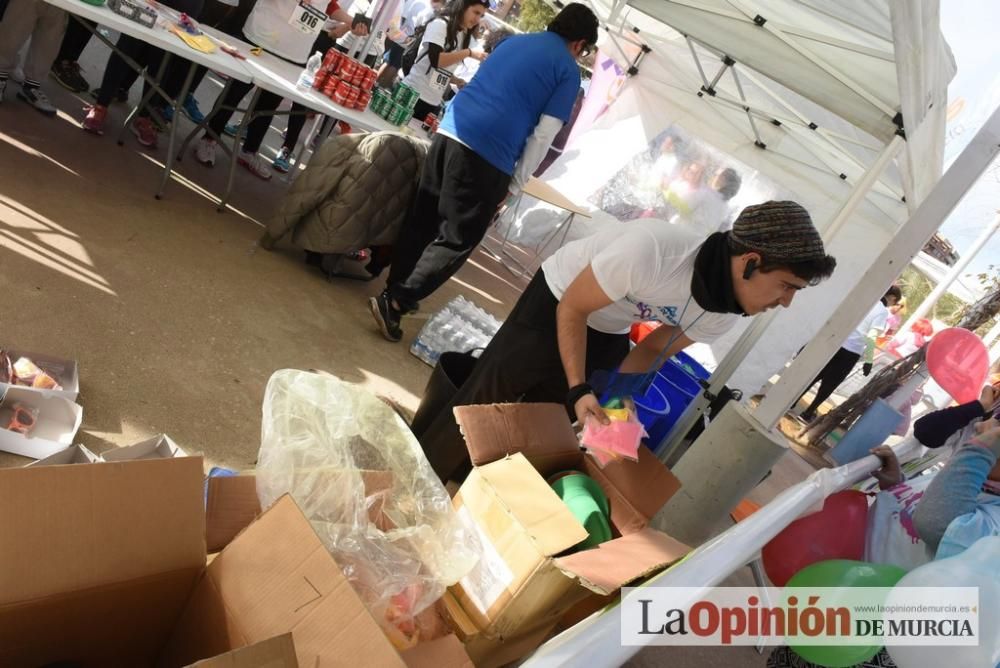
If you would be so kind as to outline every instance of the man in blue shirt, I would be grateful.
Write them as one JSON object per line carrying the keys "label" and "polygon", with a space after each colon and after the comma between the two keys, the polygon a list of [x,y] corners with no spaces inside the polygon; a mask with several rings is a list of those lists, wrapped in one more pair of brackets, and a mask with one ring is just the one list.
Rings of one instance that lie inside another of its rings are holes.
{"label": "man in blue shirt", "polygon": [[370,301],[370,309],[383,336],[392,342],[401,340],[400,318],[457,272],[484,236],[495,213],[509,191],[519,191],[544,158],[555,135],[570,118],[581,82],[576,60],[590,51],[597,42],[599,20],[587,6],[572,2],[552,20],[546,32],[509,37],[483,63],[473,80],[456,96],[430,147],[412,208],[394,248],[394,254],[386,289]]}

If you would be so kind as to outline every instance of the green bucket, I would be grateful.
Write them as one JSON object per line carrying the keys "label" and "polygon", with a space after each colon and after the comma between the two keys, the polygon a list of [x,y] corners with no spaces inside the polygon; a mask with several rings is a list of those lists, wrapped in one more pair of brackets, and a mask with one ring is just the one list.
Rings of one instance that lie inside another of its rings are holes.
{"label": "green bucket", "polygon": [[598,483],[588,476],[576,471],[570,471],[553,476],[550,480],[551,487],[567,506],[576,519],[582,524],[589,534],[587,539],[578,544],[574,549],[589,549],[612,539],[609,501]]}

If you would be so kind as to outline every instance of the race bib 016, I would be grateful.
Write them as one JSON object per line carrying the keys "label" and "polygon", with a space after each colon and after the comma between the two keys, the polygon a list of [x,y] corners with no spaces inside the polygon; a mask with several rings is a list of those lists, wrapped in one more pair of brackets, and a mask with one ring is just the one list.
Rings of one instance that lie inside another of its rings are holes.
{"label": "race bib 016", "polygon": [[328,17],[322,11],[304,3],[300,2],[293,11],[288,21],[289,24],[306,35],[313,36],[317,35],[323,27]]}

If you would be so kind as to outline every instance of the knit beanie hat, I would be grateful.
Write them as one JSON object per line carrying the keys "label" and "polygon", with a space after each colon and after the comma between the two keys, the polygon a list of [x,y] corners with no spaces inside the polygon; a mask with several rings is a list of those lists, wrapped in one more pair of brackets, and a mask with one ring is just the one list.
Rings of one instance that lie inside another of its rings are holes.
{"label": "knit beanie hat", "polygon": [[791,201],[769,201],[764,203],[746,207],[738,216],[729,235],[730,247],[739,252],[757,251],[770,263],[796,263],[822,259],[827,256],[821,236],[814,226],[809,213],[798,203]]}

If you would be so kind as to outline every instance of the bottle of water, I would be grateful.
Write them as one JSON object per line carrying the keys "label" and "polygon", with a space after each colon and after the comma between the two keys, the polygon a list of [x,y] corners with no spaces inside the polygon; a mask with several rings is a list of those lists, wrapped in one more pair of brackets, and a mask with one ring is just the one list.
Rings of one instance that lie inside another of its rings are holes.
{"label": "bottle of water", "polygon": [[297,82],[297,87],[308,89],[313,87],[315,76],[322,65],[323,56],[318,50],[309,58],[304,69],[300,75]]}

